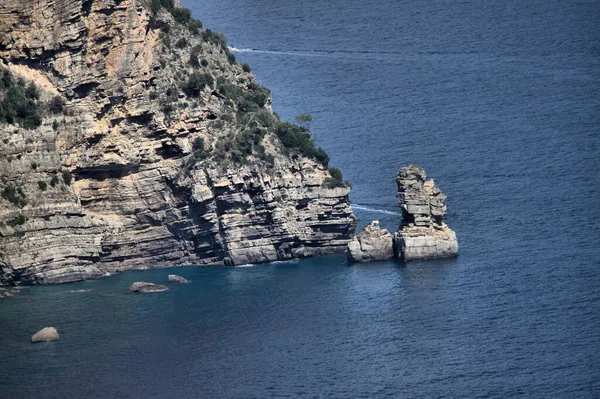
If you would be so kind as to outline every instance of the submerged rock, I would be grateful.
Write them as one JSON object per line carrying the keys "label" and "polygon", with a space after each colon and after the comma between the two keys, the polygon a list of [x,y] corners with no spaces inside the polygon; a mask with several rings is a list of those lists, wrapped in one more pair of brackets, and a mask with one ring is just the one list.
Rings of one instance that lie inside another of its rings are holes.
{"label": "submerged rock", "polygon": [[348,251],[349,259],[354,262],[365,262],[383,260],[388,260],[394,258],[394,237],[385,229],[379,228],[379,221],[372,221],[363,228],[352,240],[348,245]]}
{"label": "submerged rock", "polygon": [[60,339],[57,329],[54,327],[46,327],[34,334],[31,338],[31,342],[34,343],[42,342],[57,341]]}
{"label": "submerged rock", "polygon": [[135,282],[129,287],[130,291],[134,292],[145,293],[149,293],[160,292],[168,290],[168,288],[164,285],[160,285],[152,283],[146,282]]}
{"label": "submerged rock", "polygon": [[426,181],[425,171],[420,167],[413,165],[401,168],[396,178],[398,189],[398,199],[402,214],[402,223],[395,237],[397,249],[400,257],[405,261],[421,259],[433,259],[453,257],[458,255],[458,245],[455,233],[444,223],[443,218],[447,211],[445,203],[446,197],[435,184],[433,180]]}
{"label": "submerged rock", "polygon": [[168,281],[174,283],[185,284],[190,282],[186,279],[178,275],[173,274],[169,274],[171,275],[168,275]]}

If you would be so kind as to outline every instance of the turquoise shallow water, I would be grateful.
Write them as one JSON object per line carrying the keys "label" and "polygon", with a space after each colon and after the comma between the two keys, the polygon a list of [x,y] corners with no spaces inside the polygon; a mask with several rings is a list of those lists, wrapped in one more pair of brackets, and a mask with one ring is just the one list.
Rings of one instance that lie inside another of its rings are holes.
{"label": "turquoise shallow water", "polygon": [[[455,260],[402,264],[387,262],[349,267],[343,255],[247,268],[188,268],[176,270],[193,282],[156,295],[129,294],[126,287],[135,280],[164,281],[171,270],[131,272],[99,280],[57,287],[33,287],[25,294],[0,302],[0,398],[55,397],[187,397],[243,398],[290,397],[540,397],[600,397],[600,270],[600,95],[600,8],[597,2],[517,1],[502,2],[342,1],[323,1],[183,1],[209,28],[226,32],[241,61],[250,63],[259,80],[274,91],[274,108],[287,120],[304,111],[313,114],[312,131],[353,185],[352,200],[361,223],[376,218],[392,230],[399,224],[394,177],[400,165],[420,163],[449,197],[447,222],[458,233],[461,255]],[[64,336],[60,342],[41,345],[28,344],[30,335],[45,325],[56,325]],[[93,292],[73,293],[69,290],[93,288]]]}

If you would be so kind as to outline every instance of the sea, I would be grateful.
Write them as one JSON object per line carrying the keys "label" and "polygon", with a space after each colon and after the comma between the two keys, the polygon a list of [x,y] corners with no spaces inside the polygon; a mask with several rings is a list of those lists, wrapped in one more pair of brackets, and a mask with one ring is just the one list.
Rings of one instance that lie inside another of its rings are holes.
{"label": "sea", "polygon": [[[393,232],[401,222],[394,179],[400,167],[413,163],[422,166],[448,197],[446,222],[457,234],[461,253],[457,259],[403,263],[395,261],[350,265],[344,254],[280,263],[230,268],[190,268],[128,272],[98,280],[58,286],[30,287],[14,297],[0,301],[0,398],[600,398],[600,1],[590,0],[481,1],[365,0],[181,0],[207,28],[225,33],[239,62],[248,63],[259,81],[273,92],[273,107],[285,121],[305,112],[313,115],[309,125],[317,143],[330,153],[332,162],[352,184],[351,201],[360,226],[374,219]],[[133,280],[163,282],[174,271],[192,281],[159,294],[137,295],[127,292]],[[62,333],[59,342],[31,345],[30,335],[50,324]]]}

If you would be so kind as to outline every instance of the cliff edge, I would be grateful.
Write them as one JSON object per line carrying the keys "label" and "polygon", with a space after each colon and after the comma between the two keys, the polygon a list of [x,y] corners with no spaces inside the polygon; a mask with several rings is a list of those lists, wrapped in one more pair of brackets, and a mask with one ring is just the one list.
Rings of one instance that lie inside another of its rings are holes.
{"label": "cliff edge", "polygon": [[81,280],[116,271],[185,264],[228,265],[263,262],[344,251],[356,225],[349,204],[349,188],[328,170],[328,155],[314,144],[305,128],[280,121],[272,112],[270,92],[256,82],[246,65],[238,65],[223,36],[202,27],[186,9],[177,8],[168,0],[146,2],[138,0],[51,0],[29,1],[5,0],[0,5],[0,263],[0,285],[18,282],[46,284]]}

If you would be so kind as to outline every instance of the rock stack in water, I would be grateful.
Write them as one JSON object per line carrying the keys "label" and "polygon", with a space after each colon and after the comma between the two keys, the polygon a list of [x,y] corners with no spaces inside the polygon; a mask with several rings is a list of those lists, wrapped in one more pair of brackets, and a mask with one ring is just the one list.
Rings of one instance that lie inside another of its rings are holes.
{"label": "rock stack in water", "polygon": [[349,260],[356,262],[365,262],[379,260],[388,260],[397,257],[405,261],[424,259],[433,259],[453,257],[458,254],[458,246],[455,233],[444,223],[443,218],[447,211],[445,202],[446,197],[435,184],[433,180],[426,181],[425,171],[420,166],[411,165],[401,168],[396,178],[398,189],[398,197],[399,205],[402,211],[402,223],[398,231],[393,237],[384,229],[379,228],[378,222],[371,222],[356,235],[348,245]]}
{"label": "rock stack in water", "polygon": [[372,221],[363,228],[352,240],[348,245],[348,252],[350,260],[358,262],[363,262],[392,259],[394,256],[394,237],[385,229],[379,228],[379,221]]}
{"label": "rock stack in water", "polygon": [[395,237],[398,254],[405,261],[420,259],[432,259],[453,257],[458,254],[458,246],[455,233],[444,223],[443,218],[447,211],[444,201],[446,197],[435,184],[433,180],[426,181],[425,171],[420,167],[413,165],[401,168],[396,178],[398,189],[398,199],[402,214],[402,223]]}

